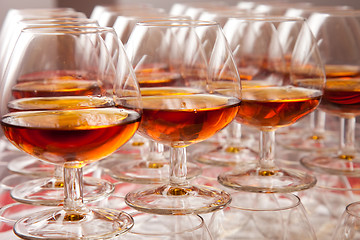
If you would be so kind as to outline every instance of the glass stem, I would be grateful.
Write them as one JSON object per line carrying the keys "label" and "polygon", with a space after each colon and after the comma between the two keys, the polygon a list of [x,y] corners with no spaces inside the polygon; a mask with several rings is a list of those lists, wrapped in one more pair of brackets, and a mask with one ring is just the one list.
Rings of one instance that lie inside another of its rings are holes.
{"label": "glass stem", "polygon": [[59,165],[56,165],[54,171],[54,178],[59,181],[63,181],[63,167]]}
{"label": "glass stem", "polygon": [[315,112],[317,111],[310,113],[309,116],[309,123],[308,123],[310,128],[312,132],[313,135],[316,130],[316,129],[315,125],[316,127]]}
{"label": "glass stem", "polygon": [[59,165],[55,165],[54,172],[53,176],[50,181],[49,184],[51,184],[52,188],[63,188],[64,184],[63,175],[63,167]]}
{"label": "glass stem", "polygon": [[164,145],[160,143],[158,143],[154,141],[150,141],[149,144],[149,154],[147,158],[147,161],[151,162],[152,161],[156,161],[163,160],[164,158],[163,153],[164,155]]}
{"label": "glass stem", "polygon": [[343,158],[350,160],[353,158],[356,151],[355,144],[355,132],[356,120],[353,116],[352,118],[341,118],[340,121],[340,157]]}
{"label": "glass stem", "polygon": [[[241,124],[238,123],[234,121],[228,126],[229,130],[228,129],[229,139],[229,145],[231,146],[235,146],[239,145],[239,138],[240,140],[240,146],[242,143],[241,144],[242,132],[242,128]],[[227,142],[227,139],[226,140]]]}
{"label": "glass stem", "polygon": [[236,153],[240,152],[243,148],[243,144],[241,140],[242,137],[241,124],[238,123],[234,121],[230,124],[224,129],[226,134],[223,140],[225,142],[223,143],[225,151],[231,153]]}
{"label": "glass stem", "polygon": [[3,152],[5,149],[7,144],[7,140],[5,136],[4,136],[2,132],[1,131],[0,140],[0,152]]}
{"label": "glass stem", "polygon": [[83,214],[85,209],[85,207],[83,201],[83,169],[81,168],[76,168],[64,167],[64,203],[64,209],[67,213],[72,215]]}
{"label": "glass stem", "polygon": [[317,138],[319,139],[323,137],[325,131],[326,113],[322,111],[318,110],[317,110],[313,113],[314,115],[314,124],[312,125],[313,127],[313,138]]}
{"label": "glass stem", "polygon": [[277,168],[275,164],[275,132],[274,130],[270,130],[266,131],[262,130],[260,134],[260,157],[259,164],[258,168],[262,171],[268,171],[268,170],[272,171],[277,170]]}
{"label": "glass stem", "polygon": [[171,147],[170,150],[170,185],[173,186],[184,186],[188,184],[188,183],[186,179],[187,174],[187,170],[186,161],[187,163],[186,154],[186,148],[184,147],[177,148]]}

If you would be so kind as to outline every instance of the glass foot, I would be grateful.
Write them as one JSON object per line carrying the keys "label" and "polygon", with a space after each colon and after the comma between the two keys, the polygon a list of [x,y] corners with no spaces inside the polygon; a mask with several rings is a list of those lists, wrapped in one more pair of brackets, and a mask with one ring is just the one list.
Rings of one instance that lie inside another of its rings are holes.
{"label": "glass foot", "polygon": [[34,178],[28,176],[15,174],[11,174],[3,178],[0,182],[0,188],[1,188],[5,190],[11,190],[18,185],[28,181],[34,180]]}
{"label": "glass foot", "polygon": [[[147,162],[149,161],[129,161],[114,164],[110,167],[105,168],[111,177],[120,181],[142,184],[163,183],[168,181],[169,177],[169,162],[167,161]],[[193,163],[187,162],[187,179],[192,179],[202,174],[202,169],[197,165]]]}
{"label": "glass foot", "polygon": [[93,208],[89,208],[86,213],[68,213],[61,209],[53,210],[55,209],[38,212],[29,216],[19,219],[14,226],[14,233],[18,236],[24,239],[90,239],[110,239],[128,231],[133,225],[133,220],[131,216],[124,212],[109,209]]}
{"label": "glass foot", "polygon": [[297,170],[283,168],[275,171],[264,171],[260,172],[257,168],[241,171],[232,171],[223,173],[218,176],[218,181],[224,186],[232,188],[238,190],[249,192],[278,193],[283,193],[294,192],[307,189],[313,187],[316,183],[316,179],[314,176],[310,175],[305,172]]}
{"label": "glass foot", "polygon": [[127,156],[125,157],[131,156],[135,158],[140,158],[145,154],[146,154],[148,150],[149,140],[142,136],[138,134],[135,134],[129,141],[122,146],[113,154],[123,156]]}
{"label": "glass foot", "polygon": [[[56,165],[47,163],[38,159],[25,155],[24,156],[20,156],[15,158],[8,163],[8,169],[13,173],[29,176],[43,178],[48,177],[52,177],[54,174],[54,170],[55,172]],[[84,174],[87,174],[92,172],[97,168],[98,164],[99,163],[95,162],[93,163],[87,164],[84,168]]]}
{"label": "glass foot", "polygon": [[[29,204],[37,205],[56,206],[63,203],[64,195],[64,182],[53,178],[43,178],[41,179],[37,179],[24,182],[15,186],[11,191],[11,197],[15,200],[22,203]],[[105,180],[96,178],[88,177],[84,177],[84,190],[83,188],[84,196],[84,202],[91,202],[95,201],[100,200],[109,196],[115,189],[113,184]]]}
{"label": "glass foot", "polygon": [[124,236],[126,240],[130,240],[163,239],[176,239],[181,240],[188,239],[195,239],[204,240],[213,239],[208,231],[205,223],[202,217],[198,215],[165,215],[151,214],[140,212],[135,212],[131,214],[134,220],[134,227]]}
{"label": "glass foot", "polygon": [[210,141],[209,139],[202,142],[188,146],[187,149],[187,153],[189,158],[193,158],[200,154],[203,154],[204,152],[215,151],[220,148],[220,142],[214,140]]}
{"label": "glass foot", "polygon": [[32,157],[28,156],[24,156],[18,157],[15,159],[9,162],[8,167],[9,171],[13,172],[13,173],[37,177],[50,177],[54,174],[55,166],[56,165],[49,164]]}
{"label": "glass foot", "polygon": [[230,146],[226,147],[220,147],[214,150],[210,151],[206,151],[196,155],[195,160],[201,163],[218,166],[249,166],[249,164],[253,164],[257,162],[258,158],[258,153],[255,151],[247,147],[233,147]]}
{"label": "glass foot", "polygon": [[292,150],[325,152],[332,151],[336,151],[338,147],[338,138],[336,132],[327,131],[321,135],[311,134],[304,135],[303,133],[299,132],[293,132],[295,133],[290,132],[282,135],[278,133],[277,139],[277,143],[286,149]]}
{"label": "glass foot", "polygon": [[303,157],[300,161],[302,165],[309,169],[317,172],[322,173],[337,175],[355,176],[359,176],[360,172],[360,157],[358,154],[350,155],[333,154],[323,155],[319,154],[317,155],[311,155]]}
{"label": "glass foot", "polygon": [[[2,222],[6,223],[10,226],[13,227],[17,220],[23,217],[24,216],[32,214],[36,214],[37,212],[51,209],[49,206],[39,206],[20,203],[16,202],[18,203],[11,203],[1,207],[0,210],[0,222]],[[52,208],[52,209],[56,209],[54,208],[56,207]]]}
{"label": "glass foot", "polygon": [[125,198],[125,202],[131,207],[137,210],[144,212],[165,215],[190,214],[199,214],[212,212],[225,207],[231,200],[230,194],[222,190],[206,186],[197,186],[193,185],[183,186],[176,186],[164,185],[145,189],[139,190],[128,193]]}

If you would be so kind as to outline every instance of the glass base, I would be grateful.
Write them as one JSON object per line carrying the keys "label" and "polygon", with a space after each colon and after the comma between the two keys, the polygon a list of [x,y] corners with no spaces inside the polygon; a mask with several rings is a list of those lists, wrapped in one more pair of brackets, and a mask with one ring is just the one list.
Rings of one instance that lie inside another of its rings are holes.
{"label": "glass base", "polygon": [[24,239],[88,239],[110,239],[128,231],[133,225],[133,220],[131,216],[124,212],[109,209],[93,208],[89,208],[87,213],[79,214],[67,214],[63,209],[42,211],[20,219],[16,223],[14,227],[14,233],[18,236]]}
{"label": "glass base", "polygon": [[[13,173],[29,176],[36,177],[41,177],[43,178],[48,177],[52,177],[54,174],[54,170],[55,172],[56,165],[48,163],[45,162],[27,155],[23,155],[25,156],[19,156],[12,160],[8,163],[8,169]],[[98,164],[97,162],[92,162],[94,163],[87,164],[84,168],[84,174],[87,174],[92,172],[97,168]]]}
{"label": "glass base", "polygon": [[[11,197],[15,200],[22,203],[35,205],[56,206],[63,203],[64,195],[63,181],[60,181],[53,178],[43,178],[24,182],[14,187],[11,191]],[[83,191],[84,193],[84,202],[91,202],[95,201],[100,200],[109,196],[115,189],[114,185],[106,180],[96,178],[88,177],[84,177]]]}
{"label": "glass base", "polygon": [[187,154],[188,158],[195,159],[196,156],[205,152],[215,151],[218,149],[220,149],[220,142],[216,142],[215,140],[211,141],[208,139],[204,141],[196,144],[193,144],[187,147]]}
{"label": "glass base", "polygon": [[321,173],[331,174],[335,175],[356,176],[360,176],[360,158],[359,154],[349,155],[343,155],[333,153],[335,154],[321,155],[322,154],[315,155],[311,155],[303,157],[300,161],[302,165],[311,170]]}
{"label": "glass base", "polygon": [[142,136],[136,133],[129,141],[122,146],[114,153],[115,155],[124,156],[129,157],[127,156],[132,156],[136,158],[142,158],[140,157],[147,153],[149,146],[149,140]]}
{"label": "glass base", "polygon": [[275,171],[265,171],[261,173],[257,168],[243,171],[232,171],[223,173],[218,176],[218,181],[224,186],[229,187],[234,189],[248,192],[271,193],[283,193],[294,192],[311,188],[316,184],[316,179],[314,176],[310,175],[305,172],[297,170],[283,168]]}
{"label": "glass base", "polygon": [[134,227],[123,237],[127,240],[144,240],[148,239],[157,240],[173,239],[180,240],[189,240],[193,239],[206,240],[213,239],[210,234],[206,228],[206,225],[202,217],[198,215],[167,215],[149,214],[141,212],[135,212],[131,214],[135,222]]}
{"label": "glass base", "polygon": [[258,153],[255,151],[247,147],[233,147],[227,146],[229,147],[221,147],[211,151],[201,152],[203,153],[195,155],[195,160],[201,163],[210,165],[221,166],[249,166],[249,164],[257,163],[258,157]]}
{"label": "glass base", "polygon": [[328,131],[324,132],[321,136],[314,134],[307,133],[309,134],[304,134],[299,131],[293,131],[295,132],[290,132],[286,134],[277,134],[277,143],[286,149],[292,150],[309,151],[323,152],[336,151],[338,147],[338,135],[334,132]]}
{"label": "glass base", "polygon": [[34,214],[35,214],[40,211],[48,210],[53,209],[57,209],[58,207],[51,208],[48,206],[39,206],[20,203],[16,202],[17,203],[11,203],[1,207],[0,210],[0,222],[2,222],[8,224],[12,228],[18,219],[19,219],[27,215]]}
{"label": "glass base", "polygon": [[0,182],[0,188],[2,188],[4,190],[11,190],[18,185],[28,181],[31,181],[35,179],[33,178],[28,176],[15,174],[11,174],[3,178]]}
{"label": "glass base", "polygon": [[31,156],[24,156],[18,157],[15,159],[9,162],[8,167],[9,171],[13,172],[14,173],[24,175],[38,177],[50,177],[54,174],[55,166],[55,165],[47,163],[46,163],[35,158],[29,157]]}
{"label": "glass base", "polygon": [[[147,162],[149,161],[131,161],[127,162],[122,162],[107,168],[106,170],[109,174],[113,178],[118,180],[132,183],[143,184],[164,183],[168,181],[169,177],[169,162],[167,161]],[[187,162],[187,179],[192,179],[202,174],[202,169],[197,165],[193,163]]]}
{"label": "glass base", "polygon": [[190,185],[173,187],[169,185],[164,185],[130,192],[125,196],[125,201],[130,207],[143,212],[165,215],[192,214],[199,214],[212,212],[225,207],[231,200],[230,194],[222,190],[206,186],[200,186]]}

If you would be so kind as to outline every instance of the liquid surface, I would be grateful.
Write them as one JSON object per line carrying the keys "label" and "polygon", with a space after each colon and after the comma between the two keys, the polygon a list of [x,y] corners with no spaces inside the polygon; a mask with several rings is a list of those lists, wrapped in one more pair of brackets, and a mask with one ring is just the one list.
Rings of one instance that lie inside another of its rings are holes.
{"label": "liquid surface", "polygon": [[31,111],[21,112],[14,112],[4,116],[1,123],[5,134],[10,141],[17,147],[34,156],[47,161],[55,163],[74,162],[74,164],[81,164],[99,160],[109,155],[131,138],[137,129],[140,121],[140,116],[136,111],[112,108],[96,108],[92,109],[66,110]]}
{"label": "liquid surface", "polygon": [[289,125],[297,121],[298,119],[314,110],[318,106],[321,96],[321,91],[297,87],[266,87],[264,88],[244,88],[242,92],[242,99],[236,120],[242,124],[245,124],[261,128],[275,128]]}
{"label": "liquid surface", "polygon": [[43,97],[27,98],[17,99],[13,101],[9,102],[8,107],[10,111],[19,111],[40,110],[44,110],[53,109],[51,110],[60,109],[80,109],[100,107],[110,107],[114,105],[113,101],[109,98],[89,97],[84,97],[81,96],[77,97]]}
{"label": "liquid surface", "polygon": [[98,82],[94,80],[93,81],[87,80],[78,80],[70,79],[64,78],[66,79],[55,79],[47,80],[27,81],[21,82],[17,84],[13,87],[12,92],[13,96],[17,99],[21,98],[36,97],[59,96],[74,96],[95,95],[100,94],[101,88]]}
{"label": "liquid surface", "polygon": [[202,141],[212,136],[231,122],[236,115],[240,101],[239,99],[235,98],[209,94],[196,94],[191,91],[184,93],[174,90],[168,95],[164,92],[154,96],[150,96],[143,94],[142,100],[143,106],[143,114],[141,124],[139,128],[139,132],[159,142],[170,145],[174,147],[183,147],[196,142]]}
{"label": "liquid surface", "polygon": [[360,115],[360,78],[343,78],[331,78],[327,80],[325,89],[323,99],[320,106],[322,110],[329,113],[341,116],[356,116]]}
{"label": "liquid surface", "polygon": [[141,88],[144,87],[156,87],[176,85],[176,83],[183,79],[182,78],[180,74],[173,73],[169,72],[150,72],[152,73],[147,73],[137,74],[137,79]]}

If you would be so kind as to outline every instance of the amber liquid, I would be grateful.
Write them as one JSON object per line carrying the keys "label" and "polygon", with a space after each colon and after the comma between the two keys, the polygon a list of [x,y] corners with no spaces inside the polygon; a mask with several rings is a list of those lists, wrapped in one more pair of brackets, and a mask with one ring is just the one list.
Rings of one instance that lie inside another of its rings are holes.
{"label": "amber liquid", "polygon": [[97,95],[101,93],[101,88],[97,81],[83,80],[56,79],[55,79],[50,80],[34,81],[29,81],[23,82],[16,84],[12,89],[12,93],[15,99],[25,98],[36,97],[61,96],[78,96],[93,95]]}
{"label": "amber liquid", "polygon": [[237,115],[236,120],[242,124],[246,124],[264,129],[270,129],[289,125],[295,122],[300,118],[311,112],[318,106],[321,96],[321,91],[297,87],[267,87],[263,88],[244,88],[242,92],[242,100],[239,107],[239,111]]}
{"label": "amber liquid", "polygon": [[21,98],[38,97],[65,96],[77,96],[96,95],[100,95],[103,87],[100,82],[96,81],[96,74],[88,71],[60,70],[50,70],[48,71],[34,72],[20,76],[15,86],[13,86],[12,91],[13,96],[17,99]]}
{"label": "amber liquid", "polygon": [[183,87],[185,88],[177,87],[150,87],[148,88],[141,88],[141,95],[144,96],[160,96],[179,95],[188,95],[202,93],[202,91],[198,89],[194,88],[189,88]]}
{"label": "amber liquid", "polygon": [[154,72],[150,73],[146,73],[138,74],[136,76],[140,87],[155,87],[172,86],[176,85],[179,81],[180,80],[182,79],[180,74],[173,73],[169,72]]}
{"label": "amber liquid", "polygon": [[324,94],[323,99],[321,103],[321,109],[326,112],[333,114],[340,115],[340,116],[345,115],[349,116],[350,115],[355,116],[360,115],[360,78],[352,78],[348,79],[340,78],[335,78],[331,79],[328,79],[324,90]]}
{"label": "amber liquid", "polygon": [[267,82],[274,81],[282,81],[286,77],[286,73],[284,71],[285,66],[285,62],[281,59],[269,59],[262,57],[258,58],[252,57],[242,57],[241,61],[238,60],[239,64],[238,66],[238,71],[240,75],[240,78],[242,81],[247,80],[262,80],[262,81],[266,80]]}
{"label": "amber liquid", "polygon": [[182,79],[181,74],[173,72],[170,71],[167,64],[161,63],[157,63],[159,64],[150,64],[144,65],[137,69],[135,73],[136,73],[136,77],[141,88],[146,87],[157,87],[174,86],[178,84],[179,80],[181,80]]}
{"label": "amber liquid", "polygon": [[67,97],[43,97],[27,98],[17,99],[12,101],[8,103],[8,108],[10,112],[26,111],[35,110],[48,110],[75,109],[98,108],[102,108],[114,106],[113,100],[109,98],[89,97],[78,96],[80,97],[73,96],[75,97],[69,96],[71,97],[65,96]]}
{"label": "amber liquid", "polygon": [[5,115],[1,120],[2,127],[7,138],[16,146],[26,152],[34,156],[49,162],[56,163],[74,163],[75,165],[82,165],[86,163],[99,160],[109,155],[131,138],[137,129],[140,121],[140,115],[135,111],[113,108],[95,108],[91,109],[67,110],[30,111],[22,112],[15,112]]}
{"label": "amber liquid", "polygon": [[96,72],[87,71],[71,70],[47,70],[49,71],[44,71],[34,72],[26,74],[21,75],[18,79],[18,82],[33,81],[38,81],[56,79],[68,79],[79,80],[96,79]]}
{"label": "amber liquid", "polygon": [[[170,145],[174,147],[183,147],[198,142],[202,141],[212,136],[231,122],[236,115],[240,99],[218,95],[196,93],[195,90],[183,88],[169,90],[165,88],[163,92],[158,92],[156,96],[149,96],[142,91],[143,114],[141,123],[139,128],[139,132],[159,142]],[[155,91],[150,88],[149,91]]]}
{"label": "amber liquid", "polygon": [[321,102],[320,107],[323,111],[340,116],[345,117],[354,117],[360,115],[360,73],[359,69],[354,69],[354,67],[338,66],[337,68],[334,66],[329,66],[325,69],[327,70],[326,74],[327,78],[322,101]]}

